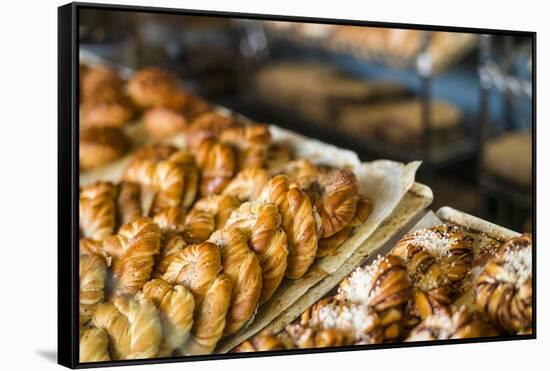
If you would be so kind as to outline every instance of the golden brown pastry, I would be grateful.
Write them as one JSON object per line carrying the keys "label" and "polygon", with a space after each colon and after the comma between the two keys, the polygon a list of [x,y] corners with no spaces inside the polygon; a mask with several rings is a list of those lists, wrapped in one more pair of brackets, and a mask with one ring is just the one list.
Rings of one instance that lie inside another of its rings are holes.
{"label": "golden brown pastry", "polygon": [[234,353],[251,352],[264,351],[281,350],[286,349],[285,345],[278,337],[270,331],[266,330],[246,341],[242,343],[233,350]]}
{"label": "golden brown pastry", "polygon": [[162,107],[155,107],[146,111],[143,118],[145,129],[149,135],[153,138],[159,139],[169,137],[179,133],[183,132],[188,125],[188,120],[183,113],[184,112],[176,111]]}
{"label": "golden brown pastry", "polygon": [[210,195],[199,199],[194,205],[186,219],[186,222],[183,234],[186,239],[193,243],[201,242],[206,240],[214,230],[220,229],[224,227],[232,212],[239,207],[239,203],[236,198],[226,195]]}
{"label": "golden brown pastry", "polygon": [[222,334],[226,324],[226,315],[230,304],[232,287],[231,280],[225,274],[220,274],[215,279],[207,292],[199,311],[195,316],[194,330],[190,339],[184,347],[183,354],[195,355],[202,354],[210,354],[214,349]]}
{"label": "golden brown pastry", "polygon": [[236,162],[234,154],[230,146],[219,142],[216,139],[206,138],[193,145],[192,150],[195,156],[197,164],[201,171],[200,194],[203,196],[220,193],[234,176],[236,168]]}
{"label": "golden brown pastry", "polygon": [[160,253],[156,258],[155,269],[154,267],[153,277],[158,278],[162,277],[168,268],[171,263],[176,257],[187,245],[186,241],[178,234],[170,230],[163,230],[163,234],[162,239]]}
{"label": "golden brown pastry", "polygon": [[120,129],[108,127],[90,127],[80,130],[79,139],[79,163],[81,169],[86,170],[106,164],[123,156],[130,146],[130,141]]}
{"label": "golden brown pastry", "polygon": [[109,338],[107,333],[104,329],[92,327],[84,330],[81,332],[79,349],[79,362],[83,363],[88,362],[110,361],[111,359],[109,353]]}
{"label": "golden brown pastry", "polygon": [[136,299],[124,297],[118,297],[111,303],[104,303],[98,306],[93,317],[93,322],[94,326],[105,330],[109,336],[111,355],[114,360],[153,358],[157,356],[162,339],[162,327],[159,314],[155,306],[151,300],[142,297]]}
{"label": "golden brown pastry", "polygon": [[134,109],[129,98],[121,93],[114,91],[111,93],[96,94],[86,99],[80,106],[81,120],[82,127],[108,127],[121,128],[131,121],[134,115]]}
{"label": "golden brown pastry", "polygon": [[237,159],[238,169],[256,168],[260,168],[264,167],[266,162],[268,149],[271,143],[271,135],[267,126],[255,124],[257,125],[240,126],[223,129],[219,135],[219,141],[230,145],[237,150]]}
{"label": "golden brown pastry", "polygon": [[287,349],[298,348],[303,349],[314,348],[331,347],[353,345],[355,341],[355,335],[352,330],[348,330],[345,326],[342,328],[337,327],[331,328],[309,327],[305,327],[298,324],[287,326],[284,332],[278,335],[284,345],[285,343]]}
{"label": "golden brown pastry", "polygon": [[[124,180],[138,183],[151,188],[156,191],[151,208],[150,214],[155,215],[165,209],[175,207],[181,206],[185,208],[191,205],[195,198],[197,192],[198,172],[191,154],[181,150],[173,153],[165,160],[156,161],[152,159],[145,158],[144,154],[140,154],[140,159],[135,159],[125,171],[123,177]],[[155,153],[151,153],[151,157],[159,155]]]}
{"label": "golden brown pastry", "polygon": [[95,183],[85,186],[80,190],[79,201],[79,215],[80,229],[83,236],[99,241],[103,240],[114,232],[116,221],[115,205],[116,188],[112,183],[99,181]]}
{"label": "golden brown pastry", "polygon": [[178,148],[174,146],[162,143],[156,143],[151,145],[147,145],[135,151],[132,156],[132,164],[136,162],[140,162],[144,160],[149,160],[155,162],[157,162],[168,159],[171,155],[178,151]]}
{"label": "golden brown pastry", "polygon": [[108,94],[117,94],[123,91],[123,81],[118,73],[113,69],[105,66],[97,67],[91,67],[85,66],[88,68],[81,69],[82,73],[80,75],[80,85],[81,101],[85,101],[91,98],[101,96]]}
{"label": "golden brown pastry", "polygon": [[233,289],[230,308],[227,314],[227,321],[224,333],[229,335],[235,333],[252,320],[257,309],[262,288],[262,271],[258,259],[248,246],[248,235],[238,229],[229,227],[215,232],[210,238],[209,241],[217,245],[221,252],[223,271],[231,280]]}
{"label": "golden brown pastry", "polygon": [[118,184],[117,207],[118,225],[125,225],[141,217],[143,214],[141,203],[141,188],[139,184],[135,183],[122,181],[122,182]]}
{"label": "golden brown pastry", "polygon": [[290,148],[286,145],[282,143],[278,142],[272,142],[268,149],[266,156],[265,165],[267,169],[279,168],[290,161],[291,161],[292,156]]}
{"label": "golden brown pastry", "polygon": [[413,325],[419,318],[424,319],[437,310],[450,305],[456,293],[456,285],[467,276],[473,259],[473,240],[459,227],[447,225],[439,226],[412,232],[404,236],[396,245],[391,253],[403,259],[414,285],[413,299],[411,305],[411,313]]}
{"label": "golden brown pastry", "polygon": [[215,112],[206,112],[196,116],[191,122],[186,132],[186,135],[190,144],[194,143],[206,138],[210,138],[217,137],[224,129],[240,125],[235,119],[234,117],[225,116]]}
{"label": "golden brown pastry", "polygon": [[102,303],[104,299],[104,292],[107,270],[107,265],[105,260],[102,256],[95,254],[80,254],[79,261],[80,306],[79,308],[80,316],[80,324],[83,325],[87,323],[91,318],[98,304]]}
{"label": "golden brown pastry", "polygon": [[463,308],[453,311],[444,309],[432,314],[425,319],[411,331],[406,340],[407,342],[414,341],[440,340],[451,339],[477,338],[487,336],[495,336],[496,334],[493,330],[477,318],[475,314]]}
{"label": "golden brown pastry", "polygon": [[222,267],[220,251],[215,244],[204,242],[199,244],[188,246],[174,257],[162,279],[171,284],[180,284],[191,290],[195,299],[195,310],[194,323],[191,337],[182,350],[182,354],[207,354],[212,352],[223,333],[226,323],[226,318],[231,299],[231,281],[226,275],[220,274]]}
{"label": "golden brown pastry", "polygon": [[163,339],[160,345],[158,354],[160,357],[167,356],[171,356],[173,351],[182,347],[188,339],[193,323],[193,318],[195,306],[194,298],[191,292],[183,286],[179,285],[172,286],[161,279],[153,279],[145,284],[143,287],[142,295],[152,301],[159,310],[162,327]]}
{"label": "golden brown pastry", "polygon": [[265,169],[250,168],[241,171],[234,177],[224,189],[222,193],[225,195],[230,195],[237,198],[240,202],[251,201],[256,199],[270,179],[268,174]]}
{"label": "golden brown pastry", "polygon": [[162,210],[155,215],[153,219],[159,226],[164,232],[171,231],[176,233],[180,233],[184,231],[185,227],[185,222],[187,214],[181,207],[170,207]]}
{"label": "golden brown pastry", "polygon": [[160,106],[178,110],[182,108],[185,104],[187,99],[187,94],[179,88],[176,78],[170,73],[155,67],[148,67],[136,72],[127,84],[127,93],[138,106],[145,108]]}
{"label": "golden brown pastry", "polygon": [[321,219],[321,224],[322,238],[327,238],[347,227],[355,215],[356,211],[358,196],[358,182],[355,174],[351,171],[343,169],[336,169],[314,176],[301,176],[297,179],[300,186],[310,197]]}
{"label": "golden brown pastry", "polygon": [[227,222],[227,226],[237,228],[246,233],[249,237],[248,243],[252,251],[254,251],[258,257],[262,272],[262,289],[259,301],[261,303],[268,301],[281,283],[286,270],[288,253],[286,233],[282,230],[282,219],[276,206],[257,201],[252,203],[248,202],[244,203],[233,213]]}
{"label": "golden brown pastry", "polygon": [[290,178],[284,175],[278,175],[271,179],[268,184],[264,187],[259,199],[264,202],[276,205],[282,217],[282,224],[287,236],[288,249],[289,253],[287,261],[288,263],[285,275],[287,278],[294,279],[302,277],[307,271],[315,259],[317,249],[318,235],[317,226],[312,205],[308,196],[295,184],[291,183]]}
{"label": "golden brown pastry", "polygon": [[[381,324],[381,320],[375,311],[368,306],[360,304],[356,304],[345,302],[336,298],[328,298],[320,301],[309,308],[302,315],[300,322],[296,328],[329,329],[333,329],[346,334],[343,338],[347,344],[367,344],[380,343],[384,341],[383,330]],[[287,332],[294,327],[287,326]]]}
{"label": "golden brown pastry", "polygon": [[103,248],[107,254],[113,258],[112,269],[114,281],[113,296],[128,294],[132,295],[138,292],[151,276],[155,260],[155,256],[159,253],[161,240],[161,231],[157,224],[148,218],[139,218],[132,222],[121,227],[118,233],[104,240],[104,244]]}
{"label": "golden brown pastry", "polygon": [[475,284],[476,304],[480,311],[486,315],[497,327],[509,333],[516,333],[532,326],[532,237],[529,233],[519,237],[513,238],[503,243],[495,256],[485,267]]}
{"label": "golden brown pastry", "polygon": [[368,218],[372,211],[372,206],[369,200],[363,196],[359,196],[355,214],[350,223],[340,231],[329,237],[321,238],[318,243],[317,257],[322,257],[335,254],[340,246],[349,239],[354,229],[362,225]]}
{"label": "golden brown pastry", "polygon": [[412,284],[403,261],[397,256],[390,255],[385,257],[380,257],[366,267],[359,267],[340,284],[338,292],[339,297],[349,303],[367,306],[376,312],[380,321],[381,335],[386,342],[398,339],[402,333],[402,322],[404,315],[404,309],[412,294]]}

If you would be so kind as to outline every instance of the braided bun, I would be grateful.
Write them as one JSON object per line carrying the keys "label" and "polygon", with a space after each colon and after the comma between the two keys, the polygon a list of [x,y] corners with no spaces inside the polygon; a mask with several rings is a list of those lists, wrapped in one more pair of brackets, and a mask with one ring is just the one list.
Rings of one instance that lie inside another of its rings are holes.
{"label": "braided bun", "polygon": [[159,314],[151,300],[145,298],[129,299],[125,297],[118,297],[111,303],[104,303],[98,306],[93,317],[93,322],[94,326],[103,329],[108,333],[111,346],[111,355],[114,360],[134,359],[153,358],[157,356],[162,339],[162,328]]}
{"label": "braided bun", "polygon": [[495,335],[493,331],[477,318],[475,314],[469,312],[464,308],[455,311],[447,310],[441,310],[436,313],[432,314],[425,319],[417,326],[412,330],[406,340],[407,342],[414,341],[439,340],[452,339],[478,338],[479,337]]}
{"label": "braided bun", "polygon": [[262,190],[269,180],[269,175],[264,169],[250,168],[241,171],[230,181],[223,191],[223,194],[235,197],[241,202],[255,200],[260,194]]}
{"label": "braided bun", "polygon": [[299,189],[296,185],[291,183],[290,178],[284,175],[278,175],[271,179],[264,188],[259,199],[264,202],[276,205],[282,217],[282,222],[283,228],[287,235],[288,248],[289,254],[287,259],[288,263],[285,276],[291,279],[297,279],[303,276],[307,271],[313,262],[316,256],[318,239],[317,226],[312,205],[307,195]]}
{"label": "braided bun", "polygon": [[88,362],[110,361],[111,359],[109,353],[109,337],[105,330],[100,328],[89,328],[82,331],[80,336],[79,355],[79,362],[83,363]]}
{"label": "braided bun", "polygon": [[240,126],[227,128],[221,131],[219,135],[219,140],[223,143],[229,144],[236,149],[238,154],[237,159],[238,169],[256,168],[260,168],[264,167],[266,162],[268,149],[271,143],[271,135],[266,125],[250,125],[248,126]]}
{"label": "braided bun", "polygon": [[112,183],[106,182],[98,182],[84,187],[80,190],[79,203],[79,213],[80,229],[84,237],[90,238],[94,240],[101,241],[113,233],[115,228],[116,220],[115,207],[116,188]]}
{"label": "braided bun", "polygon": [[191,292],[183,286],[179,285],[172,286],[160,279],[153,279],[144,285],[141,295],[146,298],[150,299],[157,307],[161,315],[161,322],[163,331],[163,340],[159,347],[159,356],[171,356],[174,349],[178,349],[182,347],[188,339],[193,323],[193,317],[195,306],[194,298]]}
{"label": "braided bun", "polygon": [[281,226],[282,220],[280,215],[276,206],[257,201],[252,203],[248,202],[241,205],[231,216],[227,222],[227,226],[237,228],[243,231],[250,237],[248,243],[251,249],[257,254],[262,272],[262,289],[259,301],[262,303],[269,300],[281,283],[285,273],[287,265],[288,250],[287,245],[287,237]]}
{"label": "braided bun", "polygon": [[79,260],[80,303],[79,311],[80,313],[80,324],[82,325],[88,322],[91,318],[95,309],[104,299],[104,292],[107,270],[107,265],[105,260],[102,256],[94,254],[81,254]]}
{"label": "braided bun", "polygon": [[229,182],[234,175],[236,168],[236,163],[233,151],[228,145],[221,143],[214,139],[206,138],[193,145],[192,149],[196,159],[197,164],[201,171],[200,193],[203,197],[212,194],[217,194],[221,192]]}
{"label": "braided bun", "polygon": [[223,271],[231,280],[233,288],[231,303],[229,311],[227,315],[227,322],[224,333],[229,334],[235,333],[250,321],[251,321],[258,307],[262,284],[262,272],[257,256],[248,248],[248,236],[241,231],[235,228],[229,228],[216,231],[210,238],[209,241],[215,243],[220,250],[222,259]]}
{"label": "braided bun", "polygon": [[496,326],[509,333],[516,333],[532,326],[532,238],[530,234],[526,234],[519,237],[513,238],[503,243],[496,255],[485,267],[475,284],[476,304],[480,311],[486,315]]}
{"label": "braided bun", "polygon": [[229,308],[231,297],[231,282],[227,276],[218,273],[222,270],[220,251],[214,244],[207,242],[186,247],[174,257],[163,277],[165,281],[171,284],[180,284],[186,287],[192,292],[195,299],[195,310],[194,323],[191,337],[181,351],[185,354],[207,354],[212,352],[222,335],[226,322],[226,316]]}
{"label": "braided bun", "polygon": [[473,259],[473,251],[472,238],[466,235],[462,229],[456,226],[443,225],[413,232],[406,235],[398,242],[391,253],[403,259],[414,285],[413,300],[411,304],[411,313],[413,324],[419,318],[424,319],[437,310],[449,306],[455,297],[457,284],[467,276]]}
{"label": "braided bun", "polygon": [[115,285],[113,291],[114,296],[125,294],[136,294],[150,278],[153,268],[155,259],[155,255],[159,254],[161,239],[161,232],[157,224],[148,218],[140,218],[131,223],[124,225],[117,234],[105,239],[103,247],[106,253],[113,258],[112,270],[115,281]]}

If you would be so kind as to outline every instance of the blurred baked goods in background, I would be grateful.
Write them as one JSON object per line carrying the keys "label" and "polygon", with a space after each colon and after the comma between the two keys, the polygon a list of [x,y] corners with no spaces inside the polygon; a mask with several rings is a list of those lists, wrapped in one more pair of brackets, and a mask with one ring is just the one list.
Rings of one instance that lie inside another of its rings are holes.
{"label": "blurred baked goods in background", "polygon": [[[362,79],[345,73],[329,65],[304,62],[281,62],[268,65],[259,70],[254,79],[254,85],[261,100],[267,103],[299,115],[309,122],[342,132],[357,139],[377,138],[393,143],[410,143],[419,142],[425,130],[422,101],[413,95],[411,91],[402,85],[388,81],[374,81]],[[430,104],[430,134],[442,137],[459,137],[461,133],[462,113],[457,106],[442,100],[432,100]]]}

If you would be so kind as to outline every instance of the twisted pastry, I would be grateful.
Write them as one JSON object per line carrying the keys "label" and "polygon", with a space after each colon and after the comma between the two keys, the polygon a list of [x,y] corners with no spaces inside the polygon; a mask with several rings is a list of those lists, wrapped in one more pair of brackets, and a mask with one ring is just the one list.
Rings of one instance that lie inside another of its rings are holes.
{"label": "twisted pastry", "polygon": [[248,247],[248,236],[237,228],[228,228],[216,231],[210,238],[209,241],[217,245],[220,250],[222,259],[223,271],[231,280],[233,288],[231,303],[227,316],[227,321],[224,333],[229,335],[235,333],[244,326],[251,321],[257,309],[262,288],[262,271],[257,257]]}
{"label": "twisted pastry", "polygon": [[262,190],[269,181],[269,176],[265,169],[249,168],[239,172],[229,183],[223,190],[222,194],[236,197],[240,202],[251,201],[256,199],[260,194]]}
{"label": "twisted pastry", "polygon": [[81,188],[79,199],[79,212],[80,228],[83,236],[100,241],[111,235],[114,231],[116,220],[115,207],[116,188],[112,183],[104,182],[98,182]]}
{"label": "twisted pastry", "polygon": [[186,241],[178,234],[172,231],[164,231],[162,238],[160,253],[157,257],[155,266],[153,274],[153,277],[158,278],[162,277],[168,268],[171,263],[177,256],[187,245]]}
{"label": "twisted pastry", "polygon": [[356,212],[358,196],[358,180],[353,172],[345,169],[336,169],[314,176],[301,176],[297,180],[303,190],[308,194],[321,218],[321,238],[326,238],[332,236],[350,224]]}
{"label": "twisted pastry", "polygon": [[138,160],[134,160],[126,170],[123,176],[124,180],[138,183],[153,188],[156,192],[151,209],[151,214],[154,215],[167,208],[182,206],[185,208],[191,205],[195,198],[197,189],[198,173],[192,156],[188,153],[184,151],[178,151],[171,154],[166,160],[156,161],[148,159]]}
{"label": "twisted pastry", "polygon": [[237,163],[239,169],[256,168],[260,168],[264,167],[266,162],[268,149],[271,143],[271,135],[267,126],[255,124],[257,125],[242,126],[227,128],[221,131],[219,135],[219,140],[223,143],[229,144],[237,150]]}
{"label": "twisted pastry", "polygon": [[377,313],[380,320],[380,325],[383,331],[382,335],[385,340],[396,340],[401,334],[401,323],[405,306],[411,296],[412,290],[412,285],[405,266],[399,257],[390,255],[386,257],[380,257],[371,264],[365,267],[359,267],[339,285],[338,296],[347,302],[360,305],[366,305]]}
{"label": "twisted pastry", "polygon": [[111,359],[109,353],[109,337],[105,330],[101,328],[89,328],[82,331],[80,336],[79,355],[79,362],[83,363],[88,362],[110,361]]}
{"label": "twisted pastry", "polygon": [[310,200],[307,195],[294,184],[292,184],[289,177],[284,175],[278,175],[271,179],[262,191],[259,200],[276,205],[282,217],[282,224],[287,236],[288,250],[287,268],[285,274],[286,278],[297,279],[303,276],[307,271],[315,259],[317,248],[318,235],[316,222],[313,209]]}
{"label": "twisted pastry", "polygon": [[103,247],[106,253],[113,258],[112,270],[115,281],[113,295],[116,296],[123,294],[134,294],[141,289],[144,283],[148,281],[152,273],[155,257],[160,252],[161,232],[157,224],[148,218],[139,218],[132,222],[121,227],[118,233],[106,239]]}
{"label": "twisted pastry", "polygon": [[355,214],[353,218],[349,224],[341,230],[333,235],[332,236],[319,239],[317,254],[317,257],[322,257],[335,254],[337,250],[350,236],[355,228],[360,226],[365,222],[372,211],[372,206],[369,200],[363,196],[359,196]]}
{"label": "twisted pastry", "polygon": [[179,234],[183,232],[185,228],[186,212],[180,207],[171,207],[162,210],[153,217],[154,222],[158,224],[161,230],[165,232],[171,231]]}
{"label": "twisted pastry", "polygon": [[260,296],[259,302],[263,303],[269,300],[281,283],[285,273],[287,265],[288,250],[287,245],[287,237],[281,226],[282,220],[280,215],[276,206],[257,201],[252,203],[248,202],[241,205],[231,216],[227,222],[227,226],[237,228],[241,230],[250,236],[248,243],[252,251],[257,254],[262,273],[262,290]]}
{"label": "twisted pastry", "polygon": [[158,354],[160,357],[167,356],[171,356],[173,351],[182,347],[188,339],[193,323],[193,318],[195,306],[194,298],[191,292],[183,286],[179,285],[172,286],[161,279],[153,279],[144,285],[141,295],[146,298],[150,299],[156,306],[160,313],[162,327],[163,339],[160,345]]}
{"label": "twisted pastry", "polygon": [[116,204],[117,204],[118,218],[118,225],[125,225],[141,217],[143,213],[141,202],[141,187],[136,183],[122,181],[118,186],[118,192]]}
{"label": "twisted pastry", "polygon": [[145,160],[149,160],[153,162],[157,162],[168,159],[171,155],[178,151],[178,148],[174,146],[161,143],[157,143],[145,146],[138,150],[132,155],[132,159],[131,164]]}
{"label": "twisted pastry", "polygon": [[477,338],[487,336],[494,336],[496,333],[485,324],[478,319],[475,314],[468,311],[463,307],[458,310],[452,311],[445,309],[430,315],[412,330],[405,341],[409,342],[414,341],[440,340],[451,339]]}
{"label": "twisted pastry", "polygon": [[192,292],[195,299],[195,312],[193,329],[189,340],[182,349],[183,354],[207,354],[212,352],[222,335],[226,322],[226,318],[230,303],[232,287],[230,279],[220,272],[222,268],[220,252],[214,243],[204,242],[199,244],[186,247],[176,255],[163,276],[164,280],[171,284],[180,284],[186,287]]}
{"label": "twisted pastry", "polygon": [[79,319],[81,325],[83,325],[90,320],[96,307],[104,301],[104,292],[107,269],[107,265],[105,260],[102,256],[95,254],[82,254],[81,252],[79,259],[80,304],[79,309],[80,314]]}
{"label": "twisted pastry", "polygon": [[414,285],[413,299],[411,305],[411,315],[414,323],[418,317],[424,319],[435,311],[447,306],[452,302],[456,291],[455,287],[467,275],[473,259],[473,253],[472,238],[466,235],[461,228],[454,226],[443,225],[435,227],[416,231],[404,236],[396,245],[392,251],[393,255],[401,257],[407,266],[408,271]]}
{"label": "twisted pastry", "polygon": [[231,147],[216,140],[211,138],[207,138],[201,140],[191,147],[196,159],[197,164],[201,171],[200,193],[203,197],[211,194],[217,194],[221,192],[229,182],[235,173],[236,165],[235,157]]}
{"label": "twisted pastry", "polygon": [[529,233],[519,237],[513,238],[503,243],[495,256],[485,267],[475,284],[476,304],[480,311],[486,315],[497,327],[509,333],[516,333],[532,326],[532,237]]}
{"label": "twisted pastry", "polygon": [[186,225],[184,233],[184,237],[189,241],[197,243],[204,241],[209,237],[213,231],[224,227],[232,212],[239,207],[239,203],[234,197],[225,195],[210,195],[199,200],[195,203],[186,220]]}
{"label": "twisted pastry", "polygon": [[162,339],[162,328],[159,314],[155,306],[151,300],[142,297],[138,299],[122,297],[118,297],[111,303],[104,303],[98,306],[93,316],[93,322],[94,326],[105,330],[109,336],[111,348],[111,355],[114,360],[135,359],[152,358],[157,356]]}
{"label": "twisted pastry", "polygon": [[146,108],[158,106],[170,108],[176,110],[181,109],[185,104],[187,100],[187,94],[179,88],[176,78],[170,73],[155,67],[147,67],[135,73],[128,83],[126,89],[128,94],[134,102],[134,103],[142,108]]}

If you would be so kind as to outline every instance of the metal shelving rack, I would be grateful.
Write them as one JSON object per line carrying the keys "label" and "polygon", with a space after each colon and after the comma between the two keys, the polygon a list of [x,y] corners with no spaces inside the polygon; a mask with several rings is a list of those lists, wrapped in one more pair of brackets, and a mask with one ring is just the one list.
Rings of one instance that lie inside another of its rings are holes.
{"label": "metal shelving rack", "polygon": [[[408,148],[389,142],[384,142],[377,138],[363,138],[359,140],[341,132],[336,128],[324,126],[301,119],[297,120],[295,115],[290,112],[283,112],[280,107],[276,107],[279,117],[275,117],[271,114],[275,107],[270,107],[264,102],[257,102],[255,96],[247,97],[250,103],[240,109],[245,109],[252,107],[254,112],[248,112],[253,116],[268,117],[284,127],[286,121],[291,122],[290,129],[301,130],[304,134],[311,135],[321,138],[357,151],[365,159],[381,157],[404,161],[408,161],[420,159],[424,161],[423,170],[431,172],[457,162],[474,157],[478,149],[478,135],[468,136],[464,133],[460,138],[448,143],[436,143],[430,120],[433,78],[443,70],[434,68],[432,58],[429,52],[429,48],[432,32],[423,30],[420,50],[413,58],[405,60],[399,60],[397,65],[416,74],[419,82],[419,96],[422,107],[422,123],[423,127],[420,143],[416,148]],[[387,63],[387,56],[365,53],[360,53],[355,49],[346,49],[345,45],[337,44],[330,42],[325,43],[318,37],[307,37],[291,31],[275,32],[259,22],[247,21],[243,26],[243,38],[248,54],[257,58],[256,65],[269,58],[270,43],[284,41],[316,51],[350,56],[366,63],[370,63],[398,68]]]}
{"label": "metal shelving rack", "polygon": [[[490,35],[482,35],[480,39],[480,64],[479,71],[481,91],[480,102],[480,121],[481,127],[479,139],[480,156],[479,167],[479,185],[483,200],[483,213],[486,218],[489,214],[489,206],[490,200],[496,201],[495,208],[495,214],[496,222],[505,225],[517,224],[516,218],[517,210],[528,213],[532,207],[532,188],[519,185],[489,173],[483,168],[484,147],[488,140],[493,138],[492,128],[490,116],[490,95],[493,88],[504,95],[504,102],[505,118],[509,121],[511,114],[511,108],[516,100],[521,98],[532,100],[533,88],[532,79],[524,79],[514,75],[512,71],[514,58],[520,53],[528,53],[532,57],[531,45],[525,45],[515,48],[511,38],[507,38],[504,43],[505,58],[501,58],[500,64],[495,56],[494,45],[494,37]],[[508,130],[510,127],[509,122],[505,122]]]}

